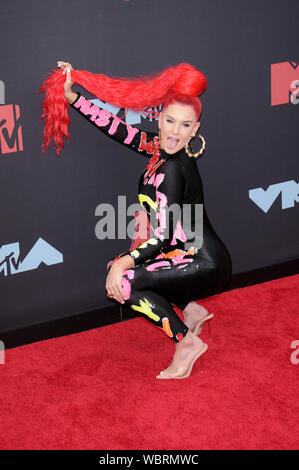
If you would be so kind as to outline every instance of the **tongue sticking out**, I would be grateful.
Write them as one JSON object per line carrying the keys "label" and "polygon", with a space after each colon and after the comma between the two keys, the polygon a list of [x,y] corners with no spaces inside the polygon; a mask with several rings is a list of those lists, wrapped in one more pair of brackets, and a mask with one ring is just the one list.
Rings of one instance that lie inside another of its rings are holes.
{"label": "tongue sticking out", "polygon": [[167,147],[170,149],[174,149],[177,144],[178,140],[179,139],[171,138],[167,138]]}

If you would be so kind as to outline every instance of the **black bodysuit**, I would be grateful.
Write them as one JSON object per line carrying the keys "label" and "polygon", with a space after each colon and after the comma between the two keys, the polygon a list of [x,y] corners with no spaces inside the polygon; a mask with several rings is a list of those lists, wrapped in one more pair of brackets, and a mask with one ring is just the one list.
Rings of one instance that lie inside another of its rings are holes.
{"label": "black bodysuit", "polygon": [[124,270],[122,283],[127,305],[159,327],[177,343],[188,333],[188,328],[176,313],[172,305],[177,305],[182,311],[191,300],[196,300],[222,292],[231,281],[232,263],[230,255],[226,247],[215,232],[208,218],[205,208],[202,182],[195,159],[188,156],[184,148],[173,154],[168,154],[159,147],[159,139],[157,134],[142,131],[129,125],[110,112],[95,105],[80,93],[71,106],[106,134],[148,158],[147,165],[139,180],[138,193],[139,202],[147,214],[151,230],[150,237],[134,249],[120,254],[114,260],[128,254],[134,259],[135,267]]}

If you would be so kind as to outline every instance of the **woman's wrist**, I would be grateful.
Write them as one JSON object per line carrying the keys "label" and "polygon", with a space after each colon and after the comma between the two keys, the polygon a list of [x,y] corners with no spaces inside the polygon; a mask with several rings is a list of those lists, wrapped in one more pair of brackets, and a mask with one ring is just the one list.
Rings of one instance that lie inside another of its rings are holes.
{"label": "woman's wrist", "polygon": [[67,93],[65,93],[65,97],[69,104],[72,104],[74,102],[78,95],[77,93],[71,91]]}
{"label": "woman's wrist", "polygon": [[130,268],[135,267],[135,263],[132,257],[128,254],[127,254],[118,259],[116,262],[125,269],[129,269]]}

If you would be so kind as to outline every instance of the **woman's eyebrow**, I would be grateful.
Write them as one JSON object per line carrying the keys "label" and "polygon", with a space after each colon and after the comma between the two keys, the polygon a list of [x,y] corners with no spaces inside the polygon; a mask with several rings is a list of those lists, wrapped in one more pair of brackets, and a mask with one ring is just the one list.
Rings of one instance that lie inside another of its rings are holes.
{"label": "woman's eyebrow", "polygon": [[[172,119],[173,119],[171,116],[167,115],[165,116],[168,117]],[[183,121],[186,122],[192,122],[192,120],[187,120],[189,121]]]}

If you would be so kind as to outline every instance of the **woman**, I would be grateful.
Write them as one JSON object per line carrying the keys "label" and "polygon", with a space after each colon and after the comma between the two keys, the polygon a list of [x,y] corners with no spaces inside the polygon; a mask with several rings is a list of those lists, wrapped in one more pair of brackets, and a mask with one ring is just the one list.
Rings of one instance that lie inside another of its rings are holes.
{"label": "woman", "polygon": [[[48,147],[51,137],[56,141],[58,153],[63,147],[62,136],[67,134],[68,119],[65,101],[59,100],[61,91],[62,75],[66,76],[63,86],[65,100],[75,109],[106,134],[149,159],[148,163],[139,181],[139,202],[150,217],[152,233],[148,239],[126,253],[122,253],[109,263],[106,284],[107,295],[135,310],[164,331],[175,343],[175,352],[171,364],[156,377],[160,379],[179,379],[188,377],[196,360],[207,350],[207,346],[199,337],[203,323],[214,317],[194,301],[223,291],[230,282],[232,264],[229,252],[212,227],[205,211],[202,183],[195,159],[204,150],[204,139],[200,136],[203,143],[201,151],[193,155],[189,143],[200,127],[201,103],[198,96],[206,87],[206,77],[188,63],[168,68],[158,75],[133,79],[111,78],[101,74],[93,75],[86,71],[75,71],[69,63],[60,61],[57,66],[62,69],[46,80],[40,91],[47,91],[43,117],[47,117],[43,151]],[[81,94],[72,92],[73,83],[79,84],[100,98],[116,106],[145,111],[150,106],[163,105],[158,121],[159,135],[142,131],[127,124],[115,115],[94,105]],[[175,304],[183,310],[184,323],[174,309]],[[187,204],[191,209],[190,217],[185,217],[184,210]],[[60,106],[56,113],[60,118],[55,117],[54,106]],[[169,210],[174,206],[180,210]]]}

